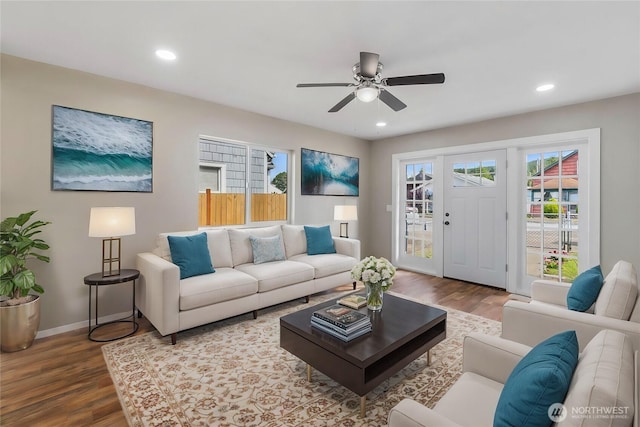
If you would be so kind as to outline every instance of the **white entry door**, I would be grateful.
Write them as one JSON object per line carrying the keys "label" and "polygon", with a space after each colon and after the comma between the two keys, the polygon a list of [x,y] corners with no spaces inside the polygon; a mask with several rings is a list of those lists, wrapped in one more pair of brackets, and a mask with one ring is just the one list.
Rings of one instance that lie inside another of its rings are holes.
{"label": "white entry door", "polygon": [[443,219],[444,257],[443,274],[447,277],[503,288],[506,286],[507,255],[506,176],[506,150],[448,156],[444,158],[444,215]]}

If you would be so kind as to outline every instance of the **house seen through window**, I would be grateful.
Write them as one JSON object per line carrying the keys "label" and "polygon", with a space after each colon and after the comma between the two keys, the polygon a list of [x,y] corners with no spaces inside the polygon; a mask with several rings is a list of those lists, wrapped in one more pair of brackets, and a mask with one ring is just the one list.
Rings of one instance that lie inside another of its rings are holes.
{"label": "house seen through window", "polygon": [[251,145],[204,138],[200,138],[199,146],[199,226],[243,225],[258,222],[287,220],[288,204],[287,194],[288,184],[289,152]]}

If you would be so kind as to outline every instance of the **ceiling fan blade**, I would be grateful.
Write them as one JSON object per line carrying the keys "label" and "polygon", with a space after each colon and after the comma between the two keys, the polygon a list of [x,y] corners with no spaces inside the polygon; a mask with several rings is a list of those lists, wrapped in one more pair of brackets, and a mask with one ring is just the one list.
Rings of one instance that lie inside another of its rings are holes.
{"label": "ceiling fan blade", "polygon": [[442,73],[436,73],[432,74],[427,74],[408,76],[392,77],[384,79],[384,83],[388,86],[413,85],[424,84],[440,84],[444,83],[445,79],[445,75]]}
{"label": "ceiling fan blade", "polygon": [[396,112],[402,110],[408,106],[405,104],[385,89],[381,88],[379,95],[379,99],[387,105]]}
{"label": "ceiling fan blade", "polygon": [[301,83],[296,85],[296,87],[300,88],[317,87],[346,87],[353,86],[353,83]]}
{"label": "ceiling fan blade", "polygon": [[344,98],[338,103],[327,112],[336,112],[340,110],[355,98],[355,96],[354,92],[352,92]]}
{"label": "ceiling fan blade", "polygon": [[368,78],[372,78],[376,76],[379,60],[379,55],[375,53],[365,52],[360,52],[360,74],[364,77]]}

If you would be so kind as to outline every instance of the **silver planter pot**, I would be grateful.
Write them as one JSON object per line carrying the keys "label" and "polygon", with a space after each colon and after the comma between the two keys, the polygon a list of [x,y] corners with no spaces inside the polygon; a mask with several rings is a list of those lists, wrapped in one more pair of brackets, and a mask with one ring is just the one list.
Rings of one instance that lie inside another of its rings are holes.
{"label": "silver planter pot", "polygon": [[3,352],[13,352],[23,350],[31,346],[36,336],[39,327],[40,319],[40,297],[35,295],[35,299],[27,303],[14,306],[4,306],[0,307],[0,347]]}

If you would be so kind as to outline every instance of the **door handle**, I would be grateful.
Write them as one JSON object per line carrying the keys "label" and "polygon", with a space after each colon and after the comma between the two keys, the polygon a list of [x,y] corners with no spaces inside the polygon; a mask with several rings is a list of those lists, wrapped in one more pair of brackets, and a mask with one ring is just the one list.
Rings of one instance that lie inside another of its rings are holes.
{"label": "door handle", "polygon": [[448,225],[451,223],[449,221],[445,221],[444,224],[444,225]]}

